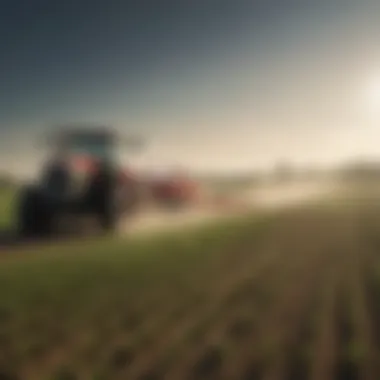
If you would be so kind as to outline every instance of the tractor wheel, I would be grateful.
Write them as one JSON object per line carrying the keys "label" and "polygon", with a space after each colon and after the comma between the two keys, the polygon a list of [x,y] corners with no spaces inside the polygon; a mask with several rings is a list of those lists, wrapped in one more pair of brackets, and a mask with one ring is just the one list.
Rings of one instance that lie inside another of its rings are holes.
{"label": "tractor wheel", "polygon": [[116,230],[118,226],[120,213],[120,209],[116,190],[117,186],[117,178],[114,172],[110,168],[102,167],[94,176],[91,181],[87,192],[85,195],[82,203],[84,212],[93,215],[97,218],[97,223],[103,232],[112,232]]}
{"label": "tractor wheel", "polygon": [[34,193],[27,188],[23,193],[20,200],[18,207],[17,223],[18,231],[22,237],[31,237],[36,234],[36,227],[35,223],[37,219],[35,215],[36,213],[36,209],[34,199]]}
{"label": "tractor wheel", "polygon": [[123,214],[123,202],[120,196],[120,192],[118,191],[117,184],[113,185],[104,196],[103,201],[99,206],[98,213],[99,217],[100,225],[103,231],[107,233],[112,233],[117,231],[120,224],[120,221]]}
{"label": "tractor wheel", "polygon": [[51,214],[43,201],[41,194],[35,189],[31,188],[27,188],[23,193],[20,200],[18,214],[18,229],[21,236],[25,238],[40,237],[48,235],[51,230]]}
{"label": "tractor wheel", "polygon": [[103,231],[107,233],[111,233],[116,231],[118,227],[120,219],[117,211],[114,211],[110,209],[106,209],[108,210],[104,210],[99,213],[99,219],[100,225]]}

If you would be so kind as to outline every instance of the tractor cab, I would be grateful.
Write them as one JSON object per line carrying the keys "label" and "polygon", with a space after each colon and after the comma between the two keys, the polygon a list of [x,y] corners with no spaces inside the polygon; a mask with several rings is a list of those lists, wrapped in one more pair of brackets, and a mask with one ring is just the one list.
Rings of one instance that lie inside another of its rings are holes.
{"label": "tractor cab", "polygon": [[49,145],[52,149],[52,160],[49,160],[45,172],[50,172],[52,167],[64,165],[73,183],[74,191],[77,192],[88,182],[89,178],[93,177],[101,168],[113,171],[122,180],[125,176],[122,171],[119,156],[120,149],[126,147],[132,152],[141,146],[140,140],[136,138],[121,138],[116,131],[110,128],[100,127],[95,127],[91,128],[78,126],[69,128],[61,129],[59,132],[49,136],[48,141]]}
{"label": "tractor cab", "polygon": [[53,154],[57,157],[64,157],[66,161],[79,169],[86,168],[90,169],[91,165],[101,161],[114,162],[117,160],[116,153],[117,140],[114,132],[112,131],[100,129],[91,130],[81,129],[73,129],[69,130],[65,130],[56,135],[49,141],[49,145],[53,148]]}
{"label": "tractor cab", "polygon": [[42,173],[41,185],[49,192],[57,193],[57,192],[72,196],[79,196],[84,190],[91,178],[95,176],[102,166],[108,165],[109,169],[113,169],[117,166],[116,147],[116,136],[114,132],[106,129],[91,129],[78,128],[63,130],[49,138],[49,146],[52,150],[52,156],[47,162]]}

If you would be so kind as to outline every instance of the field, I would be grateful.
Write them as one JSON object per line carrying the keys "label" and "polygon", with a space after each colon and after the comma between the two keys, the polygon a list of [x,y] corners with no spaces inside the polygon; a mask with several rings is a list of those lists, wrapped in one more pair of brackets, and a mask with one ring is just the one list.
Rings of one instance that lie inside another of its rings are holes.
{"label": "field", "polygon": [[348,201],[300,207],[259,216],[247,216],[186,232],[130,241],[104,239],[80,244],[70,243],[56,247],[36,248],[2,256],[0,269],[0,379],[142,379],[274,379],[322,379],[380,379],[380,307],[380,203],[378,197],[366,195]]}

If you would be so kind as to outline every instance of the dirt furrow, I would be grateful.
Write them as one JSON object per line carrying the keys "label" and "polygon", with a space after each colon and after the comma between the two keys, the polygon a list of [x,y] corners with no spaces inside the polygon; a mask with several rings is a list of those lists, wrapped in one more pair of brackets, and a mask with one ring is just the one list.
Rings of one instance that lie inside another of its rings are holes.
{"label": "dirt furrow", "polygon": [[[205,375],[214,372],[214,368],[207,366],[207,359],[214,353],[223,356],[223,362],[219,363],[218,369],[223,373],[223,368],[228,361],[230,352],[236,344],[240,344],[248,341],[253,338],[259,320],[264,317],[266,308],[275,294],[275,289],[280,290],[280,286],[275,287],[278,282],[282,283],[277,275],[279,268],[285,268],[287,261],[286,256],[277,253],[277,259],[272,260],[260,271],[252,271],[252,275],[243,286],[236,288],[229,298],[225,298],[223,309],[217,316],[217,319],[205,327],[204,335],[198,339],[192,344],[186,346],[186,350],[178,355],[179,359],[169,371],[165,378],[171,380],[176,380],[184,373],[188,373],[190,378],[196,378],[200,375]],[[272,286],[270,290],[262,285],[269,282]]]}
{"label": "dirt furrow", "polygon": [[[313,298],[317,288],[318,280],[322,273],[321,269],[325,264],[325,260],[315,260],[312,273],[303,272],[300,277],[298,284],[290,288],[288,296],[282,300],[278,305],[279,309],[274,311],[273,315],[268,321],[262,333],[268,336],[271,334],[276,344],[272,354],[269,358],[267,365],[268,369],[262,378],[265,380],[278,380],[286,379],[290,370],[289,365],[289,361],[292,347],[296,344],[297,333],[302,319],[307,311],[309,297]],[[282,323],[277,322],[282,319]],[[302,286],[298,286],[301,282]]]}
{"label": "dirt furrow", "polygon": [[359,379],[359,372],[355,362],[352,361],[351,351],[355,337],[355,330],[352,321],[351,298],[349,282],[346,277],[342,283],[338,297],[337,304],[335,327],[337,334],[337,358],[334,378],[337,380],[352,380]]}
{"label": "dirt furrow", "polygon": [[354,255],[353,270],[351,278],[351,288],[354,325],[355,325],[357,350],[355,358],[359,367],[360,378],[364,380],[376,380],[374,369],[376,361],[374,348],[374,341],[372,335],[371,317],[369,313],[370,309],[365,288],[367,270],[366,266],[367,262],[365,253],[363,256]]}
{"label": "dirt furrow", "polygon": [[149,350],[145,350],[141,359],[134,362],[126,374],[131,380],[139,377],[146,369],[149,364],[158,362],[160,356],[172,346],[178,344],[190,330],[194,329],[204,319],[210,318],[219,312],[225,298],[238,286],[243,283],[252,276],[252,270],[260,270],[263,266],[265,267],[267,261],[273,260],[275,256],[269,252],[263,253],[261,264],[257,261],[257,257],[253,254],[251,259],[244,263],[242,263],[242,267],[234,271],[221,282],[218,291],[210,298],[210,302],[204,310],[195,310],[183,318],[174,326],[168,326],[167,333],[160,331],[161,339],[155,341]]}
{"label": "dirt furrow", "polygon": [[[263,332],[266,328],[269,319],[273,318],[274,313],[278,317],[277,312],[284,300],[289,300],[289,295],[297,285],[297,281],[302,272],[304,256],[293,256],[292,262],[288,262],[278,269],[284,271],[278,279],[273,281],[270,285],[267,281],[264,281],[265,287],[269,286],[274,297],[268,306],[259,317],[255,330],[256,334],[251,339],[243,340],[230,356],[229,362],[224,371],[224,379],[237,378],[256,378],[265,366],[267,357],[266,354],[271,355],[269,354],[276,342],[272,340],[273,336],[270,331],[268,335]],[[275,325],[279,325],[283,322],[276,318]],[[271,282],[273,278],[266,279]],[[263,356],[259,355],[264,352]]]}
{"label": "dirt furrow", "polygon": [[[109,347],[128,346],[135,358],[142,353],[148,351],[155,340],[159,339],[163,331],[177,328],[175,324],[180,324],[182,320],[187,318],[185,314],[192,305],[188,298],[180,294],[173,298],[168,292],[159,307],[152,312],[139,314],[147,317],[143,323],[139,323],[129,334],[121,334],[117,324],[109,325],[109,318],[104,321],[108,323],[105,327],[100,325],[92,333],[97,336],[100,328],[105,328],[102,340],[102,349],[97,354],[97,362],[107,361]],[[227,281],[226,288],[229,280],[236,277],[234,271],[238,271],[245,267],[247,258],[253,262],[261,260],[260,255],[265,255],[261,249],[247,249],[247,243],[243,239],[215,255],[208,269],[204,273],[200,272],[198,282],[199,294],[202,294],[202,299],[211,299],[221,291],[221,284]],[[80,354],[81,347],[86,346],[88,342],[88,327],[93,330],[96,326],[83,326],[81,336],[77,335],[66,341],[64,346],[53,347],[44,359],[45,364],[36,366],[36,361],[32,362],[25,371],[29,374],[36,373],[39,379],[39,368],[49,368],[54,369],[63,361],[77,362]],[[187,280],[184,276],[180,278],[181,283],[192,280],[195,274],[191,274]],[[166,281],[173,286],[173,280],[170,276]],[[150,292],[156,292],[157,287],[150,286]],[[178,289],[172,287],[169,291],[178,293]],[[200,306],[194,300],[194,311]],[[192,291],[198,286],[191,284]],[[146,296],[141,296],[140,299],[146,300]],[[124,320],[129,320],[128,315]],[[212,276],[206,275],[212,272]],[[66,357],[70,352],[70,358]],[[255,247],[254,241],[251,246]],[[264,256],[263,261],[268,259]],[[119,324],[124,322],[119,320]],[[93,351],[90,356],[94,355]]]}
{"label": "dirt furrow", "polygon": [[318,330],[313,351],[314,358],[310,368],[310,380],[334,380],[336,359],[337,343],[337,339],[335,325],[335,318],[337,294],[339,283],[339,278],[337,278],[336,273],[332,273],[331,279],[327,279],[324,291],[324,295],[320,310],[319,311],[319,317],[317,321],[318,325],[316,326]]}

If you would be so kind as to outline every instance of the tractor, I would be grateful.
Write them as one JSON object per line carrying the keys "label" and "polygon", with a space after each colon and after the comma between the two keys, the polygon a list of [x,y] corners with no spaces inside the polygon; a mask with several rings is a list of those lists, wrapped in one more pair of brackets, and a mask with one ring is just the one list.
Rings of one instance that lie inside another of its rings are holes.
{"label": "tractor", "polygon": [[[75,126],[62,128],[47,139],[49,146],[53,148],[53,156],[44,166],[40,177],[36,184],[30,184],[22,189],[18,205],[18,225],[20,234],[25,237],[54,235],[64,232],[78,232],[83,225],[81,221],[90,219],[101,232],[112,232],[116,230],[120,222],[126,215],[130,215],[136,211],[138,204],[138,190],[137,182],[123,170],[117,159],[117,146],[121,140],[115,130],[103,127],[93,127]],[[127,140],[128,146],[134,148],[141,144],[138,140]]]}

